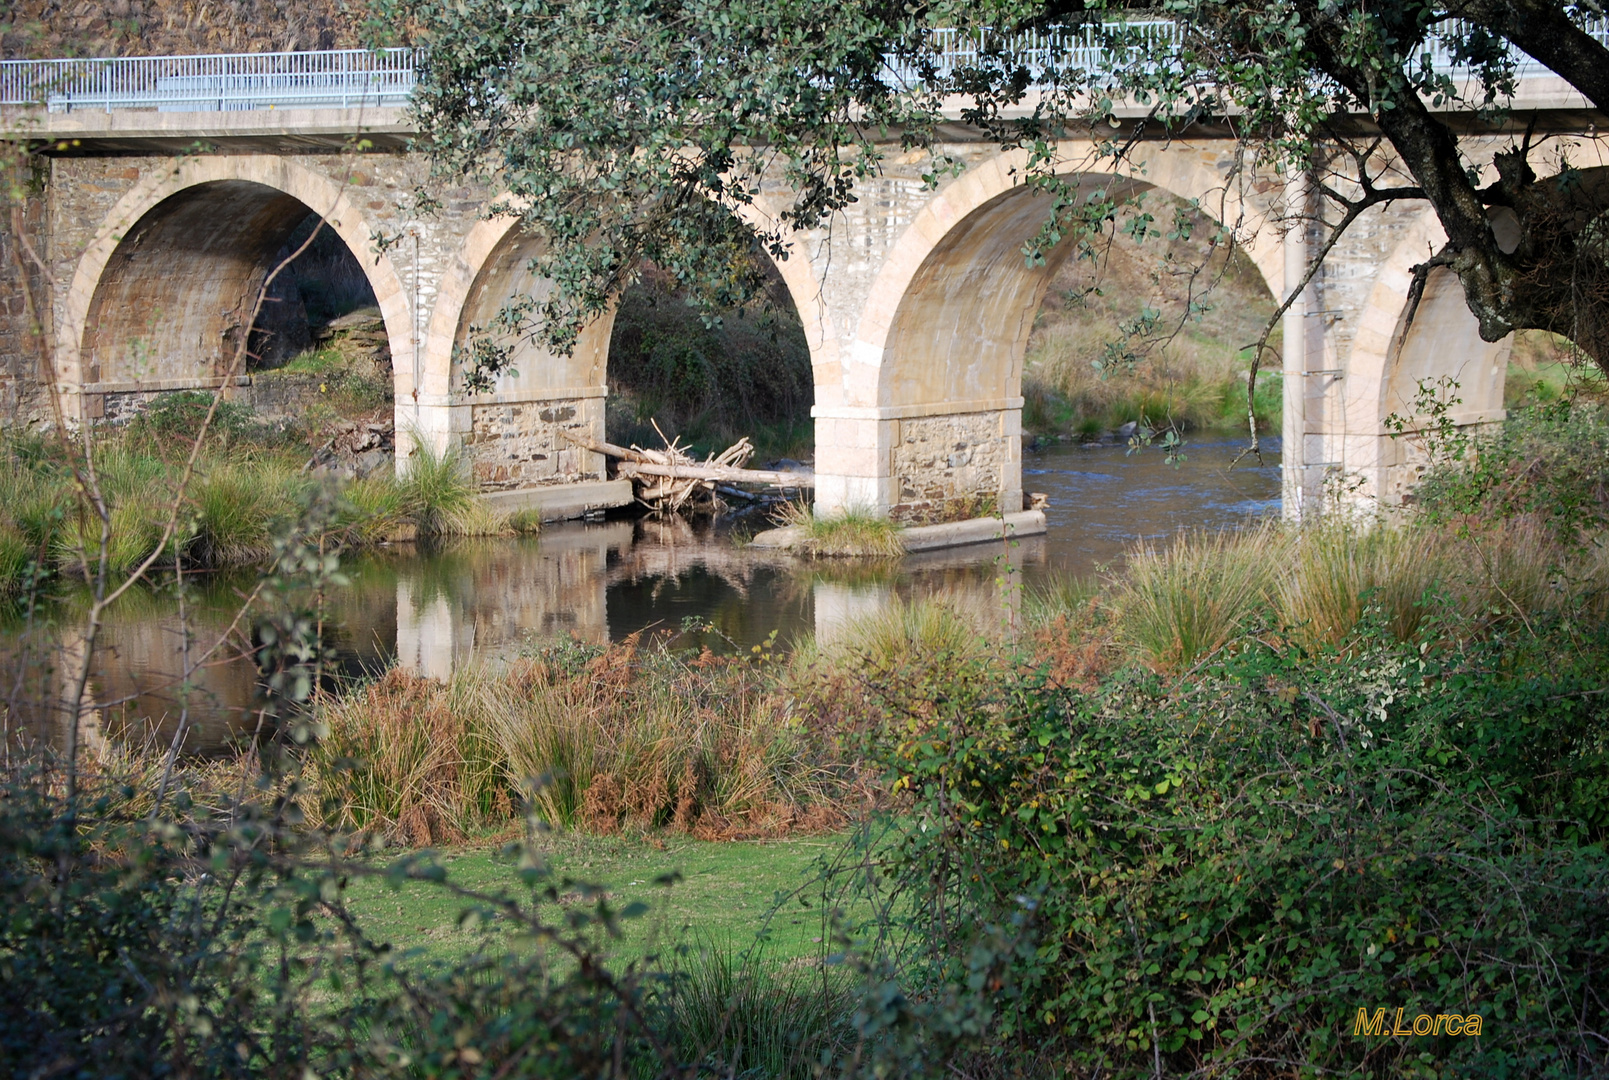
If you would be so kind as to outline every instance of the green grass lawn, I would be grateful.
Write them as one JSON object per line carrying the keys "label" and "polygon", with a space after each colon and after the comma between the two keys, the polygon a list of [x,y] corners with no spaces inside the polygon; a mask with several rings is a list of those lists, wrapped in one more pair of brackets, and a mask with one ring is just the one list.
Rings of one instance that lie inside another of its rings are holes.
{"label": "green grass lawn", "polygon": [[[620,962],[682,943],[709,944],[738,951],[750,946],[763,931],[769,937],[765,953],[776,962],[820,953],[825,936],[820,866],[844,850],[846,835],[832,834],[765,841],[708,843],[675,836],[641,839],[571,835],[550,837],[543,846],[555,878],[600,886],[617,912],[637,900],[648,905],[649,913],[627,922],[624,936],[611,950]],[[424,959],[448,959],[471,952],[487,931],[461,927],[466,901],[433,884],[414,880],[397,889],[379,878],[356,878],[349,889],[349,906],[371,938]],[[450,883],[487,893],[516,893],[521,887],[512,862],[494,844],[440,853]],[[673,873],[681,876],[675,884],[659,885],[655,880]],[[574,903],[588,903],[577,892]]]}

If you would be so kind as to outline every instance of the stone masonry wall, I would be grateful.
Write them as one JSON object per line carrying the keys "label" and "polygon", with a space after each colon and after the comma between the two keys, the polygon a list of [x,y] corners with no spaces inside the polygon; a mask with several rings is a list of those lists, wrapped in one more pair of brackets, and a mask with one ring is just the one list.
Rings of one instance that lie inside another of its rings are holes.
{"label": "stone masonry wall", "polygon": [[[1020,457],[1020,435],[1008,429],[1008,413],[995,411],[898,420],[892,450],[896,501],[890,512],[895,521],[915,522],[977,516],[994,512],[1006,476],[1015,474],[1013,460]],[[1017,511],[1021,506],[1007,506],[1006,511]]]}
{"label": "stone masonry wall", "polygon": [[601,423],[602,398],[579,398],[511,404],[472,405],[470,431],[465,440],[475,479],[487,490],[501,490],[605,479],[597,463],[599,457],[568,442],[558,432],[565,431],[577,438],[591,438],[595,423]]}
{"label": "stone masonry wall", "polygon": [[[50,406],[40,377],[42,364],[41,341],[49,341],[50,291],[42,275],[31,264],[11,230],[10,214],[0,215],[0,426],[23,425],[47,419]],[[26,198],[21,219],[30,244],[43,256],[42,245],[47,237],[47,201],[42,191]],[[34,305],[34,319],[28,313],[28,293]]]}

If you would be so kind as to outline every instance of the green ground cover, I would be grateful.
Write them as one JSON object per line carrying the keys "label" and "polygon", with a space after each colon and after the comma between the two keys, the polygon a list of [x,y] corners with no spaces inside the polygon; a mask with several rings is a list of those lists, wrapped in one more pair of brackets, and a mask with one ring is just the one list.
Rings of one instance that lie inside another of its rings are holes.
{"label": "green ground cover", "polygon": [[[1519,410],[1489,431],[1425,436],[1430,473],[1394,520],[1332,518],[1142,547],[1109,579],[1034,592],[1010,640],[939,599],[898,607],[788,657],[680,656],[642,641],[554,649],[444,682],[393,672],[332,697],[285,701],[281,739],[238,761],[185,764],[170,777],[160,757],[82,750],[79,797],[20,760],[0,797],[0,1058],[72,1062],[85,1075],[146,1076],[154,1059],[194,1076],[507,1076],[1009,1078],[1177,1075],[1318,1075],[1605,1075],[1608,1020],[1598,987],[1609,951],[1609,699],[1609,415],[1586,404]],[[1484,1017],[1479,1038],[1436,1031],[1379,1043],[1349,1037],[1359,1003]],[[852,883],[868,886],[846,946],[822,911]],[[566,826],[512,859],[498,846],[531,816]],[[471,904],[552,948],[460,926]],[[886,824],[860,873],[846,821]],[[822,860],[843,862],[833,888],[809,887]],[[742,953],[768,927],[763,956]]]}
{"label": "green ground cover", "polygon": [[[648,839],[612,836],[555,835],[543,843],[556,877],[601,887],[617,910],[638,901],[649,906],[649,914],[628,922],[614,952],[621,962],[638,958],[648,951],[682,943],[707,945],[737,953],[752,946],[764,935],[768,958],[778,963],[818,954],[831,933],[826,927],[819,870],[844,849],[845,836],[836,834],[753,841],[711,842],[665,834]],[[373,939],[430,960],[453,960],[471,952],[482,939],[479,931],[461,924],[467,902],[430,882],[411,881],[398,888],[379,878],[356,878],[349,888],[348,907],[361,919]],[[518,887],[513,864],[498,843],[444,851],[439,859],[451,882],[477,892],[500,893]],[[662,878],[675,874],[680,880],[664,885]],[[579,899],[579,888],[566,892]]]}

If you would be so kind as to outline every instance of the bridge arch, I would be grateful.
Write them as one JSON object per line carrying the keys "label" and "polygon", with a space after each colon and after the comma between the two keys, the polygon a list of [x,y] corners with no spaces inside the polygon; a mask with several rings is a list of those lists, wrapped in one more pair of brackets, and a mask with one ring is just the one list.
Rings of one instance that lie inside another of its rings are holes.
{"label": "bridge arch", "polygon": [[1460,403],[1448,417],[1458,425],[1475,425],[1503,420],[1507,362],[1513,337],[1491,344],[1480,339],[1477,320],[1468,309],[1461,282],[1451,270],[1441,267],[1431,271],[1410,325],[1408,303],[1413,269],[1445,245],[1446,237],[1436,213],[1428,207],[1416,215],[1379,270],[1358,321],[1358,329],[1346,361],[1337,424],[1323,425],[1323,417],[1308,416],[1310,438],[1324,442],[1321,459],[1338,461],[1345,472],[1365,481],[1365,492],[1389,504],[1398,502],[1421,472],[1413,438],[1394,438],[1385,425],[1389,416],[1413,419],[1419,381],[1446,377],[1457,380]]}
{"label": "bridge arch", "polygon": [[285,157],[273,155],[214,155],[184,158],[149,175],[118,202],[78,260],[58,311],[55,371],[69,419],[92,419],[104,395],[122,390],[160,390],[217,385],[242,334],[253,330],[244,324],[273,254],[309,214],[319,214],[362,266],[382,313],[391,348],[397,402],[412,395],[413,345],[408,295],[389,256],[371,251],[374,229],[345,184]]}
{"label": "bridge arch", "polygon": [[[443,275],[422,349],[420,392],[417,403],[399,403],[399,413],[440,449],[454,443],[466,446],[478,479],[493,489],[601,479],[605,474],[601,455],[582,452],[556,432],[564,429],[602,441],[610,342],[615,314],[612,309],[583,330],[570,356],[560,356],[525,339],[506,338],[498,343],[511,350],[511,372],[500,376],[490,393],[470,394],[461,385],[458,357],[474,326],[488,325],[504,303],[515,296],[529,296],[541,303],[553,286],[529,268],[545,252],[545,240],[521,230],[516,215],[504,214],[481,219],[469,231]],[[818,399],[825,385],[837,389],[836,342],[814,269],[803,243],[792,240],[789,259],[772,259],[800,316],[810,350]],[[758,228],[770,228],[776,213],[767,203],[758,200],[733,211]],[[508,205],[506,193],[492,205]]]}
{"label": "bridge arch", "polygon": [[[929,199],[900,236],[874,281],[845,364],[843,408],[818,409],[818,503],[830,508],[857,505],[904,516],[927,513],[948,500],[995,504],[1009,511],[1021,505],[1022,363],[1033,321],[1055,272],[1074,248],[1065,243],[1040,266],[1028,266],[1021,251],[1049,214],[1049,198],[1026,184],[1027,152],[998,154],[965,172]],[[1092,143],[1067,143],[1060,148],[1060,173],[1122,185],[1122,194],[1153,187],[1199,203],[1234,228],[1273,293],[1284,270],[1278,238],[1262,227],[1270,208],[1246,197],[1204,154],[1184,145],[1144,149],[1122,176]]]}

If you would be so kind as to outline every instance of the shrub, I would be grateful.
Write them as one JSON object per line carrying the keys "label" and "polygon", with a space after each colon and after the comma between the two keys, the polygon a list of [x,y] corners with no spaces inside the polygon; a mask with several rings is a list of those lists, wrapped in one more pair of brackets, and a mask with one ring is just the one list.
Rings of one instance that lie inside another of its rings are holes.
{"label": "shrub", "polygon": [[[162,394],[153,399],[130,421],[129,432],[137,439],[148,438],[157,442],[193,441],[212,405],[213,394],[205,391],[189,390]],[[217,442],[227,443],[247,434],[254,425],[254,415],[248,406],[227,400],[219,402],[214,413],[210,432]]]}
{"label": "shrub", "polygon": [[750,310],[727,309],[712,318],[689,304],[685,294],[667,274],[647,266],[640,283],[621,295],[610,342],[611,397],[608,422],[611,441],[658,445],[658,435],[649,422],[656,419],[667,433],[677,432],[697,446],[727,446],[746,434],[764,456],[805,452],[814,439],[809,417],[813,383],[809,345],[786,289],[768,258],[758,254],[756,267],[738,269],[740,273],[756,270],[768,278],[765,301]]}
{"label": "shrub", "polygon": [[1430,522],[1458,524],[1470,520],[1487,522],[1530,514],[1561,542],[1573,543],[1582,529],[1602,529],[1609,525],[1609,410],[1600,405],[1565,402],[1516,410],[1505,423],[1473,438],[1469,454],[1458,453],[1455,445],[1433,455],[1439,462],[1415,488],[1414,501]]}
{"label": "shrub", "polygon": [[[968,677],[889,682],[890,698],[908,704],[876,751],[912,822],[895,851],[881,853],[889,894],[910,898],[915,951],[904,985],[911,994],[971,996],[990,1017],[984,1048],[1003,1064],[1052,1047],[1047,1069],[1120,1076],[1353,1072],[1397,1076],[1430,1061],[1449,1074],[1571,1076],[1608,1069],[1609,1009],[1594,989],[1609,952],[1609,707],[1597,693],[1609,643],[1601,629],[1566,658],[1554,643],[1475,647],[1443,665],[1382,630],[1314,660],[1258,647],[1227,653],[1180,684],[1125,671],[1093,693],[1051,689],[1032,679],[1000,685]],[[1353,1038],[1358,1008],[1483,1016],[1482,1037]]]}
{"label": "shrub", "polygon": [[[73,807],[51,792],[50,770],[21,770],[12,758],[0,794],[0,1067],[7,1076],[65,1075],[124,1080],[154,1076],[303,1080],[307,1077],[517,1076],[558,1080],[581,1076],[685,1077],[681,1052],[717,1076],[831,1047],[844,1015],[833,992],[713,960],[673,974],[654,956],[616,971],[604,950],[644,905],[616,911],[599,888],[554,879],[534,845],[511,844],[507,881],[474,887],[426,857],[409,856],[388,864],[352,855],[340,838],[290,828],[285,811],[294,778],[264,774],[234,790],[255,797],[202,812],[176,796],[155,820],[131,788],[100,783]],[[348,884],[364,876],[436,891],[438,901],[464,905],[466,922],[486,927],[468,955],[435,960],[396,955],[346,903]],[[790,1048],[783,1040],[797,1021],[808,1039]],[[584,902],[559,904],[561,892],[580,891]],[[731,1023],[712,1013],[725,1004]]]}

